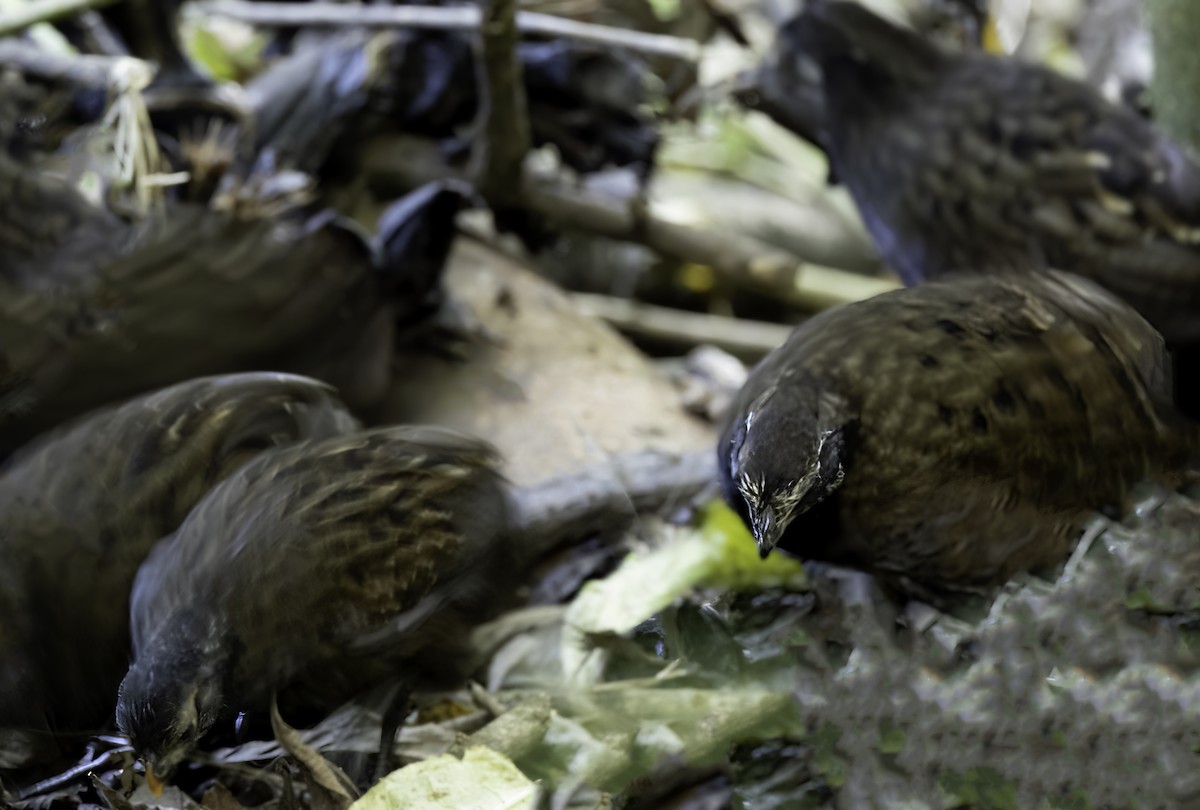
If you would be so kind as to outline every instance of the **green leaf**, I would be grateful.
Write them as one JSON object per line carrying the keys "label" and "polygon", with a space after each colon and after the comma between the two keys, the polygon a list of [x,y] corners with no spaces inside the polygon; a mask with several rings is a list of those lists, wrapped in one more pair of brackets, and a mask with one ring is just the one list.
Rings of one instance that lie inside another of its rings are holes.
{"label": "green leaf", "polygon": [[651,9],[657,19],[663,22],[669,22],[679,18],[682,10],[680,0],[648,0]]}
{"label": "green leaf", "polygon": [[351,806],[351,810],[511,810],[536,807],[537,787],[509,759],[484,746],[475,746],[466,750],[462,761],[448,754],[411,764],[388,775]]}
{"label": "green leaf", "polygon": [[982,810],[1017,810],[1016,788],[997,771],[987,767],[972,768],[964,773],[947,770],[939,773],[939,782],[946,791],[964,803],[978,807]]}
{"label": "green leaf", "polygon": [[777,551],[765,560],[760,559],[755,542],[739,516],[722,501],[713,501],[704,509],[700,527],[702,538],[717,552],[717,558],[705,584],[720,588],[738,589],[758,589],[783,584],[803,588],[805,573],[802,564],[797,560]]}
{"label": "green leaf", "polygon": [[587,583],[568,609],[562,639],[561,654],[564,670],[579,684],[597,681],[603,665],[588,643],[588,636],[624,635],[650,617],[670,606],[675,600],[701,586],[734,589],[762,588],[782,584],[803,586],[805,572],[800,562],[779,553],[761,561],[754,543],[739,517],[721,502],[713,502],[704,510],[699,531],[681,532],[675,539],[647,552],[630,554],[610,576]]}
{"label": "green leaf", "polygon": [[261,54],[266,41],[259,33],[248,36],[223,36],[223,30],[211,28],[202,20],[194,20],[184,26],[185,45],[190,56],[219,81],[242,81],[261,63]]}
{"label": "green leaf", "polygon": [[903,750],[905,743],[906,737],[903,731],[890,720],[886,720],[881,723],[879,749],[882,754],[898,754]]}

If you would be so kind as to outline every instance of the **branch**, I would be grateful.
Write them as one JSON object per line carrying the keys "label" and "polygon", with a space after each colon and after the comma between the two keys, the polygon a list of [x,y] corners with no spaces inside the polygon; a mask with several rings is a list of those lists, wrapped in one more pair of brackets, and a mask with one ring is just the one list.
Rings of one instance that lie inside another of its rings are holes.
{"label": "branch", "polygon": [[783,343],[791,331],[790,327],[774,323],[746,320],[651,305],[628,299],[596,294],[574,293],[571,297],[577,308],[585,314],[602,319],[623,333],[690,348],[704,344],[713,345],[743,359],[756,360]]}
{"label": "branch", "polygon": [[[734,287],[754,290],[797,308],[816,311],[840,303],[864,299],[900,286],[895,279],[872,277],[807,263],[752,238],[726,232],[703,230],[667,221],[624,198],[602,196],[579,186],[560,173],[539,171],[526,164],[521,193],[521,206],[543,217],[552,227],[642,244],[671,259],[711,267],[717,275]],[[451,174],[442,164],[435,145],[414,138],[380,137],[364,145],[361,151],[363,175],[383,194],[396,194]]]}
{"label": "branch", "polygon": [[642,451],[616,455],[608,460],[559,477],[515,489],[513,529],[522,540],[522,554],[526,562],[535,560],[565,543],[574,542],[589,534],[626,530],[638,516],[650,512],[662,512],[689,502],[716,481],[716,453],[707,449],[701,451],[674,453]]}
{"label": "branch", "polygon": [[801,262],[794,256],[750,238],[733,233],[700,229],[667,221],[622,199],[600,197],[563,181],[561,176],[536,175],[527,171],[522,192],[526,207],[544,217],[548,225],[566,230],[580,231],[643,244],[664,256],[683,262],[710,266],[718,276],[735,286],[775,297],[791,305],[806,309],[821,309],[850,300],[858,300],[898,287],[894,280],[864,276]]}
{"label": "branch", "polygon": [[[444,30],[479,30],[481,23],[481,11],[474,6],[446,7],[360,5],[353,6],[333,3],[262,3],[239,0],[213,0],[199,5],[203,11],[254,24],[271,26],[384,27],[430,28]],[[702,47],[693,40],[586,23],[536,12],[516,11],[516,26],[522,33],[574,39],[692,62],[699,61]]]}
{"label": "branch", "polygon": [[117,0],[35,0],[13,9],[0,13],[0,37],[19,33],[33,25],[44,22],[52,22],[84,11],[101,8],[117,2]]}
{"label": "branch", "polygon": [[511,205],[519,195],[523,166],[531,145],[530,125],[520,62],[515,49],[519,38],[515,21],[517,0],[488,0],[482,35],[483,61],[486,76],[488,109],[486,127],[487,157],[481,191],[493,205]]}
{"label": "branch", "polygon": [[84,55],[63,55],[52,53],[29,43],[16,39],[2,39],[0,43],[0,65],[15,67],[28,76],[51,81],[65,81],[77,86],[105,90],[109,85],[110,71],[120,60],[130,58]]}

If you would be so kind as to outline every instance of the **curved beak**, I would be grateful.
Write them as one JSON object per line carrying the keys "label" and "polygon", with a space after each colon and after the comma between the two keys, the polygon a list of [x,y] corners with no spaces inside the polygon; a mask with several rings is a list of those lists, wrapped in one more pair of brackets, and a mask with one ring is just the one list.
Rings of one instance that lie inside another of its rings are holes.
{"label": "curved beak", "polygon": [[766,559],[780,540],[785,526],[778,518],[774,509],[768,506],[759,511],[751,511],[751,530],[758,548],[760,558]]}

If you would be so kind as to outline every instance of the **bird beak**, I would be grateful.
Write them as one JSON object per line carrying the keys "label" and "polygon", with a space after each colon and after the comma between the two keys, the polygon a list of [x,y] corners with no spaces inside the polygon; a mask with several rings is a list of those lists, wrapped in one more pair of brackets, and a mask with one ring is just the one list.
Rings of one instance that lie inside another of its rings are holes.
{"label": "bird beak", "polygon": [[782,534],[784,526],[780,524],[774,510],[768,506],[759,511],[755,512],[751,515],[751,530],[757,545],[760,557],[765,560],[776,546]]}
{"label": "bird beak", "polygon": [[151,765],[147,764],[145,774],[147,785],[153,795],[157,798],[162,796],[166,784],[156,776]]}

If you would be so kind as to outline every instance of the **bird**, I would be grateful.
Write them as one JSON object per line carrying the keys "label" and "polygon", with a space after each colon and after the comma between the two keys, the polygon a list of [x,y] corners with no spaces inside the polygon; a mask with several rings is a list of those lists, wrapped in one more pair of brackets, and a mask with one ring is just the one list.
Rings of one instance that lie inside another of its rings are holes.
{"label": "bird", "polygon": [[[138,226],[139,239],[111,260],[104,244],[87,243],[75,227],[38,242],[43,253],[25,258],[47,283],[6,283],[0,270],[0,454],[13,450],[39,432],[96,407],[192,377],[269,368],[315,377],[337,386],[340,398],[356,410],[369,410],[389,389],[395,345],[434,327],[443,301],[442,272],[456,235],[455,218],[472,193],[467,185],[444,180],[422,186],[386,206],[373,235],[331,209],[246,218],[225,215],[198,204],[174,204],[166,221]],[[17,175],[42,194],[29,199],[40,204],[70,199],[70,191],[30,180],[37,173],[24,171]],[[97,237],[109,231],[102,219],[88,222],[89,233]],[[0,233],[0,259],[10,255]],[[67,273],[77,258],[84,263]],[[56,243],[65,253],[49,250]]]}
{"label": "bird", "polygon": [[118,688],[130,657],[129,603],[135,574],[155,543],[175,530],[210,487],[268,448],[307,438],[324,438],[357,429],[358,423],[341,404],[331,386],[303,377],[267,371],[194,379],[88,414],[35,440],[6,461],[0,473],[0,557],[0,700],[0,729],[14,735],[102,731],[111,726]]}
{"label": "bird", "polygon": [[952,52],[847,0],[812,0],[780,30],[772,63],[795,72],[814,63],[820,74],[819,98],[807,104],[823,117],[806,128],[820,133],[832,174],[848,189],[884,261],[909,285],[959,272],[996,272],[1041,267],[1077,273],[1098,282],[1133,305],[1162,333],[1171,348],[1190,354],[1200,346],[1200,168],[1182,147],[1129,107],[1110,102],[1091,86],[1040,66],[976,49]]}
{"label": "bird", "polygon": [[1173,406],[1170,361],[1159,333],[1132,308],[1097,285],[1071,273],[1050,271],[991,275],[960,274],[826,310],[802,324],[753,370],[731,409],[718,446],[718,472],[724,496],[750,529],[764,558],[777,546],[804,558],[865,569],[903,593],[928,600],[988,589],[1022,572],[1047,568],[1063,560],[1091,515],[1121,508],[1132,486],[1147,477],[1172,482],[1184,476],[1197,447],[1197,428]]}
{"label": "bird", "polygon": [[171,538],[158,545],[136,575],[130,617],[135,657],[118,691],[117,724],[146,764],[150,784],[167,778],[220,718],[265,711],[276,693],[282,705],[330,708],[390,674],[412,683],[447,678],[470,659],[460,646],[471,623],[503,598],[513,555],[508,540],[509,494],[496,451],[485,442],[448,429],[420,426],[378,428],[332,439],[308,441],[265,452],[212,490],[195,508]]}

